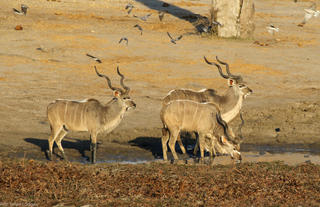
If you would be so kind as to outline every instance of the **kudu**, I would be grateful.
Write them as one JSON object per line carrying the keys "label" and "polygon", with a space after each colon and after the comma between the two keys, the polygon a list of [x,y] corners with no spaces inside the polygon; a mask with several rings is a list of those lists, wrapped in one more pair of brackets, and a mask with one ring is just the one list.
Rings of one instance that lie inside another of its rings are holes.
{"label": "kudu", "polygon": [[175,144],[181,131],[196,132],[198,133],[199,137],[201,160],[203,160],[204,154],[204,149],[206,146],[206,139],[209,139],[209,147],[210,157],[213,158],[214,146],[214,142],[218,142],[221,147],[234,158],[241,160],[241,154],[236,148],[240,140],[233,137],[229,130],[227,123],[222,119],[219,108],[216,104],[210,103],[201,103],[190,100],[176,100],[170,102],[161,109],[160,116],[163,126],[163,134],[162,139],[163,157],[166,162],[167,158],[167,143],[169,139],[169,146],[175,160],[179,160],[175,150]]}
{"label": "kudu", "polygon": [[[222,119],[228,123],[232,121],[237,116],[241,109],[243,101],[246,97],[252,93],[252,91],[245,83],[240,75],[233,75],[230,71],[228,63],[221,61],[216,55],[216,60],[221,64],[225,65],[227,74],[224,74],[222,71],[221,66],[213,62],[209,62],[204,56],[204,59],[207,64],[214,65],[218,68],[219,74],[224,78],[228,80],[228,84],[229,88],[221,95],[217,94],[217,92],[213,89],[203,89],[199,91],[195,91],[188,89],[178,89],[170,91],[167,96],[163,99],[162,106],[164,106],[173,100],[192,100],[201,103],[208,102],[217,104],[221,110]],[[179,135],[177,139],[182,152],[185,154],[186,152]],[[197,154],[198,145],[197,141],[194,150],[194,154]],[[231,129],[230,129],[232,134],[234,135]]]}
{"label": "kudu", "polygon": [[130,88],[123,83],[125,77],[120,72],[117,66],[117,73],[121,78],[120,83],[123,88],[117,88],[112,86],[111,81],[108,76],[99,73],[95,65],[94,67],[96,74],[100,77],[104,77],[107,81],[108,86],[113,92],[113,99],[106,104],[101,103],[95,99],[89,99],[82,101],[61,100],[57,100],[54,102],[49,104],[47,108],[47,114],[51,130],[51,135],[48,140],[49,144],[49,149],[48,156],[51,161],[52,157],[53,145],[55,141],[62,154],[63,158],[66,159],[64,151],[61,144],[62,140],[69,130],[76,131],[88,131],[90,134],[90,140],[91,162],[95,164],[96,160],[97,137],[98,133],[105,131],[109,133],[119,125],[124,116],[125,112],[131,108],[135,108],[136,104],[130,99],[129,94]]}

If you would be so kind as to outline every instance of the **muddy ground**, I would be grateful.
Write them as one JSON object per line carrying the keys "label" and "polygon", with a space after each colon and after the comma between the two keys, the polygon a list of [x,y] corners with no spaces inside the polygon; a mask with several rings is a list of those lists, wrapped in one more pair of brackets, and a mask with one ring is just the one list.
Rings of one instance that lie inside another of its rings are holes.
{"label": "muddy ground", "polygon": [[[160,142],[161,126],[159,115],[162,98],[171,90],[177,88],[190,88],[196,90],[204,88],[213,88],[222,93],[227,88],[226,81],[219,76],[216,69],[204,63],[203,56],[213,61],[216,55],[229,63],[233,73],[241,74],[254,93],[246,99],[243,107],[245,123],[243,130],[244,137],[243,150],[248,152],[248,157],[261,156],[276,152],[289,153],[288,162],[292,159],[290,153],[298,151],[304,153],[297,155],[305,161],[319,152],[320,128],[320,111],[319,80],[320,23],[319,19],[313,19],[303,27],[296,26],[303,20],[303,9],[311,5],[310,1],[291,1],[259,0],[255,1],[256,12],[255,16],[256,28],[253,38],[244,40],[224,39],[198,34],[195,29],[196,23],[187,16],[197,14],[209,16],[209,0],[189,1],[167,1],[172,5],[164,8],[159,0],[146,1],[142,0],[133,1],[135,8],[129,16],[124,8],[128,1],[90,0],[73,1],[69,0],[43,1],[31,0],[27,1],[0,1],[1,13],[0,20],[1,44],[0,59],[0,156],[5,157],[22,157],[42,160],[46,160],[47,139],[49,135],[49,127],[46,116],[46,106],[56,99],[66,99],[81,100],[88,98],[95,98],[105,103],[112,98],[111,91],[106,86],[105,80],[98,78],[93,69],[94,64],[102,72],[110,76],[114,84],[119,84],[115,69],[119,64],[121,70],[126,76],[126,84],[132,88],[131,97],[137,104],[136,110],[129,112],[119,126],[111,134],[99,134],[98,160],[103,161],[132,161],[162,159]],[[86,161],[88,156],[88,133],[68,133],[63,143],[66,153],[71,161]],[[26,3],[30,7],[26,16],[14,15],[12,8],[19,8],[21,3]],[[279,27],[281,31],[272,37],[266,30],[266,26],[271,23]],[[183,38],[175,45],[170,43],[166,32],[170,32],[173,36],[184,34]],[[166,14],[161,23],[158,18],[158,10],[167,9],[170,14]],[[145,22],[140,21],[132,15],[142,16],[148,13],[153,15]],[[100,64],[87,57],[87,53],[100,57],[103,62]],[[126,36],[129,40],[129,45],[118,44],[119,38]],[[136,23],[143,27],[143,35],[133,27]],[[195,141],[184,139],[186,145],[192,145]],[[16,25],[21,25],[24,30],[15,30]],[[239,118],[231,126],[238,127]]]}

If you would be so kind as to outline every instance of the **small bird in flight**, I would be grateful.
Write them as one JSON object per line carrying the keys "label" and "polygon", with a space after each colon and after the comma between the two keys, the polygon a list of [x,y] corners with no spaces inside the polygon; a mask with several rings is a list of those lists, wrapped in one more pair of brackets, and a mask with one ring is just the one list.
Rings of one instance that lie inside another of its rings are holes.
{"label": "small bird in flight", "polygon": [[137,24],[133,27],[137,27],[138,29],[139,30],[140,30],[142,36],[142,34],[143,30],[141,26]]}
{"label": "small bird in flight", "polygon": [[320,13],[320,11],[316,10],[316,4],[314,1],[313,4],[308,9],[304,9],[305,13],[304,20],[299,24],[298,25],[298,26],[303,27],[307,22],[308,21],[313,17],[318,17]]}
{"label": "small bird in flight", "polygon": [[119,45],[122,41],[126,41],[126,45],[128,45],[128,39],[126,37],[122,37],[119,41]]}
{"label": "small bird in flight", "polygon": [[151,13],[146,15],[145,16],[139,17],[135,15],[133,15],[133,16],[142,20],[143,21],[147,21],[147,20],[152,14]]}
{"label": "small bird in flight", "polygon": [[207,33],[211,32],[212,28],[211,24],[210,26],[205,26],[204,24],[200,24],[196,26],[196,29],[201,33]]}
{"label": "small bird in flight", "polygon": [[266,27],[268,32],[273,35],[276,33],[274,32],[279,32],[279,28],[277,28],[272,24],[271,24],[267,27]]}
{"label": "small bird in flight", "polygon": [[165,14],[165,12],[161,11],[159,11],[159,20],[162,21]]}
{"label": "small bird in flight", "polygon": [[174,44],[176,44],[176,41],[180,40],[183,36],[181,35],[178,37],[174,39],[174,37],[173,39],[169,32],[167,32],[168,37],[169,35],[170,41]]}
{"label": "small bird in flight", "polygon": [[13,8],[14,13],[18,14],[19,15],[26,15],[27,14],[27,10],[29,7],[27,5],[23,4],[21,4],[21,11],[17,10],[18,9]]}
{"label": "small bird in flight", "polygon": [[217,25],[222,26],[222,24],[220,22],[216,21],[213,20],[212,23],[212,25]]}
{"label": "small bird in flight", "polygon": [[127,11],[129,15],[134,7],[135,8],[131,3],[128,3],[125,8]]}
{"label": "small bird in flight", "polygon": [[86,54],[87,56],[95,60],[96,62],[101,63],[103,62],[98,58],[89,54]]}

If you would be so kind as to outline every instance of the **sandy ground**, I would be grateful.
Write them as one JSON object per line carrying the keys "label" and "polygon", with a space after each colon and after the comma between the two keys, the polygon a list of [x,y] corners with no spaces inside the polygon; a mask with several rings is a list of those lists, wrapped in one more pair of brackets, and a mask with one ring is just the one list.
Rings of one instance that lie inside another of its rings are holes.
{"label": "sandy ground", "polygon": [[[214,38],[196,34],[194,25],[182,17],[192,13],[208,16],[210,0],[188,1],[167,1],[175,6],[164,8],[170,10],[171,14],[165,15],[163,22],[159,22],[157,10],[163,10],[162,1],[154,0],[150,1],[138,0],[132,2],[136,7],[129,16],[124,8],[128,1],[94,0],[27,1],[14,0],[0,2],[1,11],[0,20],[0,97],[0,144],[1,156],[15,156],[45,159],[44,152],[49,134],[49,127],[46,116],[46,106],[56,99],[65,99],[80,100],[88,98],[95,98],[105,103],[111,99],[111,91],[106,86],[106,82],[96,76],[92,66],[97,65],[98,69],[112,78],[114,84],[118,84],[119,79],[115,70],[118,65],[127,78],[126,83],[132,88],[131,97],[137,104],[136,110],[129,112],[120,125],[112,133],[99,135],[98,159],[105,154],[117,156],[136,156],[138,160],[148,157],[161,158],[161,147],[160,143],[161,125],[159,114],[162,98],[173,88],[189,88],[197,90],[203,88],[213,88],[222,93],[227,87],[225,80],[220,77],[216,69],[205,64],[203,60],[204,55],[213,60],[216,55],[229,63],[233,73],[241,74],[254,93],[246,99],[243,107],[245,123],[243,130],[245,139],[244,144],[282,146],[294,143],[300,148],[316,147],[320,140],[320,93],[319,79],[320,23],[319,19],[313,19],[303,27],[296,26],[302,21],[304,14],[303,9],[311,5],[310,1],[291,1],[259,0],[255,1],[256,13],[255,17],[256,29],[253,39],[243,40]],[[81,156],[84,160],[88,152],[88,133],[69,133],[63,145],[71,160]],[[26,3],[30,8],[26,16],[14,15],[12,8],[19,8],[21,3]],[[274,36],[267,33],[266,26],[271,23],[280,28],[280,32]],[[174,36],[185,34],[183,38],[175,45],[168,40],[167,31]],[[142,16],[148,13],[153,13],[147,22],[140,21],[131,14]],[[100,57],[103,63],[99,64],[87,57],[86,53]],[[118,44],[119,38],[126,36],[129,40],[129,45]],[[144,30],[142,36],[133,25],[140,24]],[[280,155],[280,159],[285,158],[296,160],[294,156]],[[14,29],[16,25],[22,25],[23,30],[19,31]],[[255,40],[266,45],[262,46],[254,44]],[[240,120],[235,120],[232,126],[237,126]],[[300,154],[305,161],[311,159]],[[279,133],[274,132],[276,128],[280,129]],[[307,156],[313,156],[306,150]]]}

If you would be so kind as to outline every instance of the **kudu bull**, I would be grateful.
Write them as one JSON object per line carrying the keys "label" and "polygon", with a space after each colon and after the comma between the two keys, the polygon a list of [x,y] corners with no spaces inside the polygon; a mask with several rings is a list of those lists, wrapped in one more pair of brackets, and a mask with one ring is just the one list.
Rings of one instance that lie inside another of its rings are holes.
{"label": "kudu bull", "polygon": [[[241,160],[241,155],[237,148],[240,140],[233,137],[233,136],[230,132],[227,124],[221,117],[220,111],[217,105],[212,103],[201,103],[189,100],[176,100],[170,102],[161,109],[160,116],[163,126],[163,133],[162,140],[163,156],[164,160],[167,160],[167,143],[169,139],[169,146],[175,160],[179,160],[175,150],[175,144],[181,130],[190,132],[195,131],[198,133],[199,137],[201,159],[203,162],[204,154],[204,148],[209,148],[210,156],[212,159],[214,150],[214,143],[217,142],[223,149],[225,153],[231,154],[231,157]],[[206,144],[206,139],[209,139],[209,144]]]}
{"label": "kudu bull", "polygon": [[[204,56],[204,59],[207,64],[214,65],[218,68],[219,74],[224,78],[228,80],[228,84],[229,88],[221,95],[217,94],[217,92],[213,89],[203,89],[199,91],[195,91],[188,89],[178,89],[170,91],[167,96],[163,100],[162,105],[164,106],[171,101],[176,100],[192,100],[196,102],[203,103],[208,102],[216,104],[220,108],[221,112],[221,117],[225,122],[230,123],[237,116],[241,109],[243,101],[246,97],[252,93],[252,91],[245,83],[240,75],[233,75],[230,71],[228,63],[223,62],[216,57],[216,60],[221,64],[225,65],[227,74],[223,74],[221,67],[217,63],[209,62]],[[177,139],[182,152],[185,154],[186,152],[179,135]],[[194,154],[196,154],[198,147],[198,141],[194,149]],[[230,128],[232,134],[234,135]]]}
{"label": "kudu bull", "polygon": [[121,78],[120,83],[123,88],[117,88],[112,86],[111,81],[108,76],[99,73],[96,67],[94,66],[97,75],[106,79],[109,87],[113,92],[113,99],[106,104],[101,103],[95,99],[89,99],[82,101],[61,100],[57,100],[54,102],[49,104],[47,108],[47,114],[51,130],[51,135],[48,140],[49,144],[49,149],[48,156],[51,161],[52,157],[53,145],[55,141],[62,154],[63,158],[66,159],[64,151],[61,144],[62,140],[69,130],[76,131],[88,131],[90,134],[90,139],[91,163],[96,163],[97,134],[105,130],[108,134],[119,125],[124,116],[125,112],[131,108],[135,108],[136,104],[130,99],[129,94],[130,88],[123,83],[125,77],[120,72],[117,66],[117,73]]}

